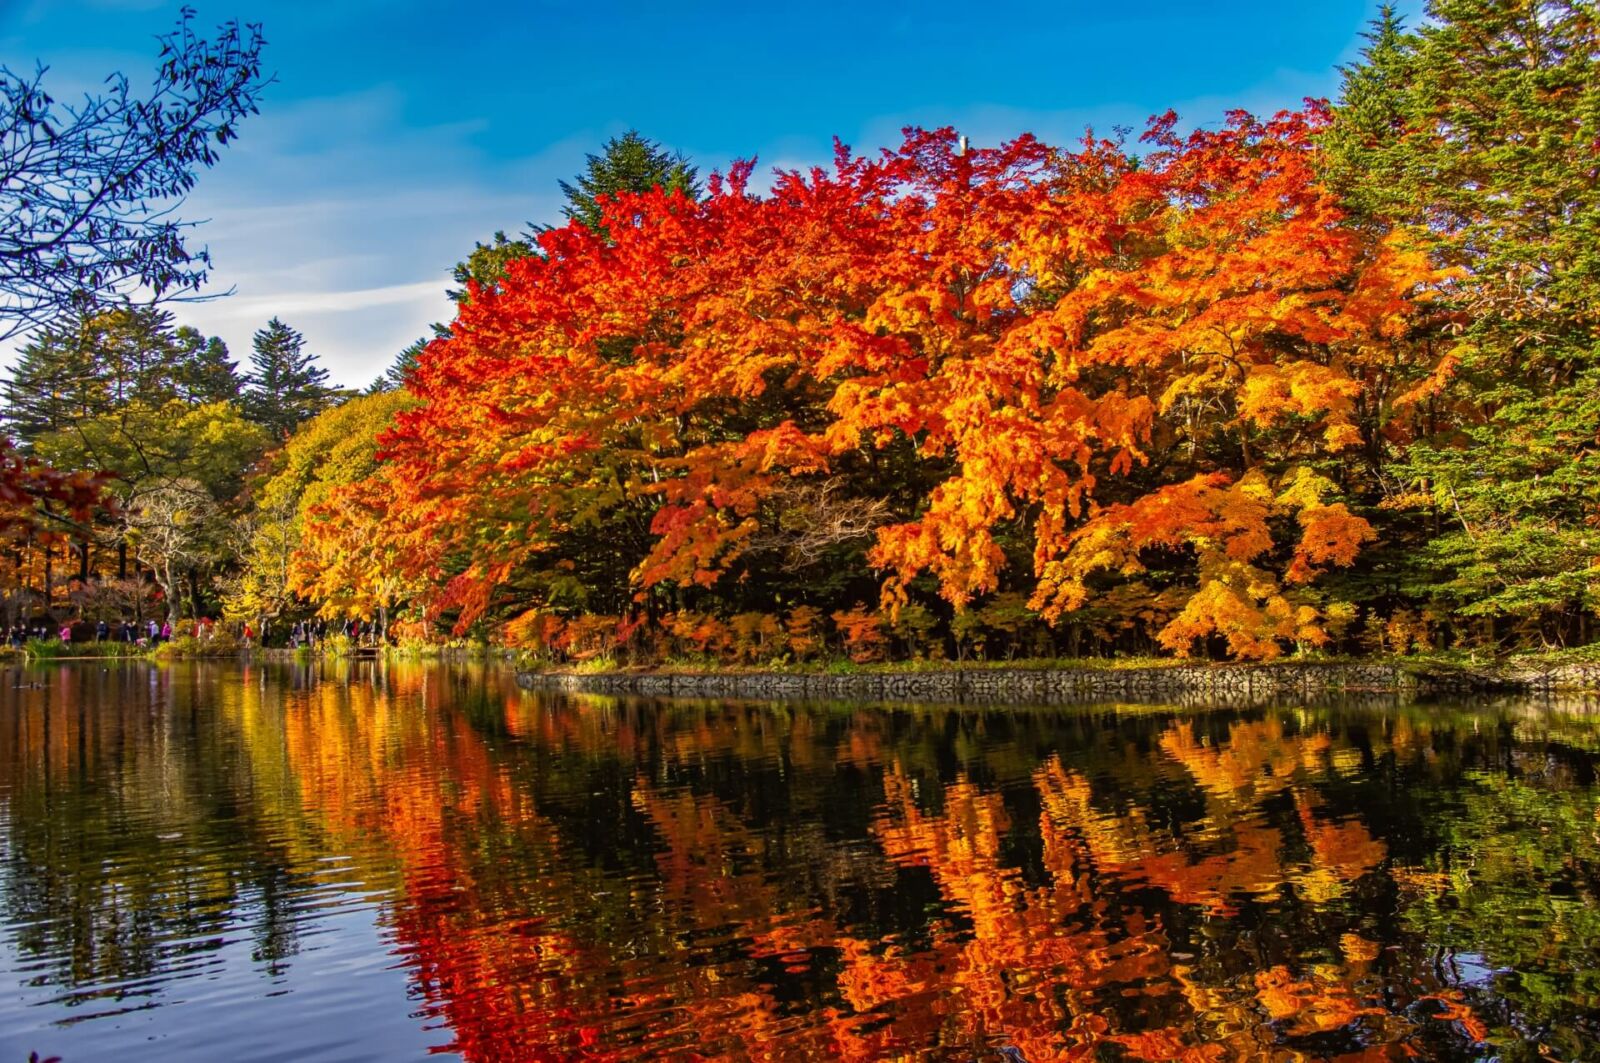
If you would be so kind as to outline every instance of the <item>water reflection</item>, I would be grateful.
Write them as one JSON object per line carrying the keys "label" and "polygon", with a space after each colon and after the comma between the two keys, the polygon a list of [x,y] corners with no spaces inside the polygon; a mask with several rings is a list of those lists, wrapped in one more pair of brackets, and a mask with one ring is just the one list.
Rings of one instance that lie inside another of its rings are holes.
{"label": "water reflection", "polygon": [[79,669],[8,674],[0,695],[0,1042],[85,1058],[120,1037],[119,1056],[141,1055],[127,1032],[153,1037],[147,1058],[206,1058],[224,1044],[233,1058],[409,1058],[440,1051],[476,1060],[571,1058],[953,1059],[1582,1058],[1600,1032],[1597,766],[1600,720],[1573,706],[1502,704],[1462,709],[1392,705],[1182,713],[1150,707],[1000,711],[660,702],[532,696],[484,668],[318,666]]}

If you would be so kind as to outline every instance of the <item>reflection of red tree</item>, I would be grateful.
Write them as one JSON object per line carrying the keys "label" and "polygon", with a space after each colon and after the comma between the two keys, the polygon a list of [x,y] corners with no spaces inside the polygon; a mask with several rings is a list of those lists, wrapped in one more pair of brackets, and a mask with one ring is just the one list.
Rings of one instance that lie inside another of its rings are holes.
{"label": "reflection of red tree", "polygon": [[[1313,785],[1329,761],[1326,736],[1289,736],[1273,723],[1237,725],[1220,749],[1178,726],[1162,737],[1160,755],[1190,771],[1207,799],[1209,815],[1181,832],[1155,822],[1140,805],[1101,808],[1087,779],[1052,757],[1034,771],[1042,870],[1030,878],[1004,857],[1013,826],[1002,796],[963,777],[937,784],[885,757],[889,741],[868,725],[852,726],[831,752],[838,762],[882,771],[883,800],[871,827],[887,883],[898,873],[929,876],[942,901],[916,941],[858,937],[774,873],[770,837],[717,797],[636,775],[631,802],[661,843],[652,876],[605,877],[565,851],[561,835],[499,767],[476,733],[428,695],[410,716],[353,690],[314,697],[288,720],[289,748],[306,807],[353,845],[365,834],[398,855],[404,890],[390,918],[430,1015],[454,1031],[448,1048],[470,1059],[801,1058],[878,1059],[942,1049],[975,1054],[1009,1045],[1029,1060],[1089,1057],[1106,1045],[1138,1060],[1256,1058],[1291,1038],[1361,1025],[1371,1043],[1405,1042],[1411,1026],[1377,1006],[1365,989],[1377,946],[1351,933],[1338,943],[1343,959],[1295,970],[1280,964],[1243,978],[1199,961],[1175,963],[1162,917],[1130,903],[1122,888],[1133,884],[1218,915],[1231,911],[1238,898],[1296,885],[1314,902],[1377,867],[1387,853],[1358,821],[1332,819]],[[615,704],[529,708],[513,700],[507,722],[525,740],[576,750],[646,749],[675,765],[728,756],[770,758],[785,742],[821,746],[815,732],[756,726],[758,711],[724,708],[640,717]],[[825,982],[798,1007],[781,1000],[782,977]],[[501,883],[494,845],[513,845],[520,868]],[[1289,821],[1272,823],[1263,802],[1293,803]],[[1304,848],[1284,844],[1298,830]]]}
{"label": "reflection of red tree", "polygon": [[1101,1040],[1110,1026],[1098,1003],[1099,994],[1114,987],[1130,987],[1163,974],[1167,960],[1158,925],[1134,911],[1118,921],[1078,869],[1089,870],[1083,845],[1058,831],[1048,816],[1041,818],[1047,862],[1055,877],[1047,886],[1031,887],[1000,860],[1001,843],[1009,825],[999,794],[983,792],[963,778],[943,788],[941,814],[934,816],[921,811],[913,784],[896,768],[885,774],[885,810],[874,830],[889,859],[902,865],[928,868],[952,909],[972,922],[970,930],[952,922],[935,926],[933,947],[910,955],[862,941],[851,943],[841,985],[855,1010],[864,1015],[890,1009],[901,1032],[919,1032],[922,1043],[1011,1045],[1029,1059],[1052,1059],[1071,1048]]}
{"label": "reflection of red tree", "polygon": [[[555,851],[561,843],[555,831],[497,767],[477,733],[457,714],[441,711],[439,691],[399,669],[385,698],[362,686],[323,684],[285,718],[288,753],[299,779],[304,807],[355,850],[391,852],[399,863],[402,887],[390,917],[398,951],[408,960],[431,1017],[447,1023],[455,1038],[441,1049],[475,1060],[553,1060],[581,1055],[598,1057],[598,1029],[559,981],[565,972],[605,969],[573,936],[557,928],[553,919],[502,910],[477,877],[481,862],[469,846],[480,831],[503,830],[534,850]],[[548,903],[568,884],[554,877],[538,884]]]}

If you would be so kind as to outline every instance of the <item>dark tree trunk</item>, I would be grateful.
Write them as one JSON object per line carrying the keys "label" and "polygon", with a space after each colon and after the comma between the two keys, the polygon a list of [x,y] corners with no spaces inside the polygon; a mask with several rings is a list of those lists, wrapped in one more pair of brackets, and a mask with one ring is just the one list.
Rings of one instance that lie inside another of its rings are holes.
{"label": "dark tree trunk", "polygon": [[189,596],[191,607],[192,618],[199,619],[201,615],[198,582],[198,578],[195,569],[191,567],[188,571]]}

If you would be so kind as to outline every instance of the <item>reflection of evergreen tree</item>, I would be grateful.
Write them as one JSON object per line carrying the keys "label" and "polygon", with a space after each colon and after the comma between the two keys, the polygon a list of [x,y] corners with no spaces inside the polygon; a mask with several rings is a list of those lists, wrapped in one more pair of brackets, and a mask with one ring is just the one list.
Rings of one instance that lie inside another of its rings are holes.
{"label": "reflection of evergreen tree", "polygon": [[253,940],[252,959],[265,965],[269,973],[275,976],[285,971],[284,961],[298,954],[300,947],[298,924],[300,918],[299,905],[305,883],[285,867],[270,864],[262,868],[253,885],[256,912],[251,930]]}
{"label": "reflection of evergreen tree", "polygon": [[[89,673],[62,669],[40,696],[43,705],[22,709],[17,694],[0,703],[0,726],[10,729],[0,744],[0,791],[7,806],[4,859],[0,866],[0,908],[16,931],[19,953],[51,961],[53,981],[86,996],[149,979],[145,993],[161,993],[160,983],[188,964],[187,952],[221,948],[235,926],[251,925],[259,960],[275,971],[298,950],[296,907],[310,883],[291,869],[274,841],[279,829],[247,800],[256,785],[235,742],[219,738],[196,704],[211,698],[205,687],[153,687],[143,669]],[[38,773],[30,769],[51,751],[74,750],[70,770]],[[25,711],[43,731],[26,737],[15,729]],[[175,952],[173,942],[194,943]]]}

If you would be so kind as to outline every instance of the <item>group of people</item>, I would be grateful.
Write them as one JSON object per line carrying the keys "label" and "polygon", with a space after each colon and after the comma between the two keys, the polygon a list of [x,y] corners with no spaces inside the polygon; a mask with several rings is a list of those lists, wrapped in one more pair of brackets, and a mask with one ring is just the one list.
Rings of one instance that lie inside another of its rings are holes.
{"label": "group of people", "polygon": [[[124,618],[115,630],[106,620],[102,619],[97,623],[95,630],[95,642],[114,641],[132,643],[141,641],[152,646],[171,639],[173,631],[170,621],[158,621],[152,618],[144,622],[142,626],[131,620]],[[72,641],[71,627],[66,625],[62,629],[62,641]]]}
{"label": "group of people", "polygon": [[[138,621],[125,617],[115,624],[101,618],[93,627],[95,642],[118,642],[153,646],[172,640],[174,633],[172,622],[153,619]],[[51,637],[52,628],[43,621],[31,624],[15,623],[6,631],[6,640],[12,647],[21,648],[29,639],[44,640]],[[210,638],[215,621],[209,618],[201,618],[194,621],[193,635],[199,639]],[[63,642],[73,642],[80,628],[66,621],[53,634]]]}
{"label": "group of people", "polygon": [[[381,629],[371,621],[352,619],[330,622],[324,619],[297,621],[292,627],[288,641],[290,648],[318,648],[330,636],[342,635],[355,645],[375,645],[383,640]],[[155,619],[137,621],[125,617],[115,624],[102,618],[93,627],[93,642],[118,642],[154,646],[171,640],[176,632],[172,623]],[[62,642],[88,641],[84,623],[62,622],[57,630],[49,620],[30,623],[16,623],[4,630],[6,642],[19,649],[29,640],[46,640],[54,633]],[[204,617],[192,621],[192,632],[184,630],[190,622],[181,623],[177,634],[191,633],[197,640],[206,640],[212,636],[216,621]],[[267,644],[268,630],[264,627],[259,633],[250,622],[244,622],[238,632],[244,645]]]}
{"label": "group of people", "polygon": [[357,619],[344,619],[331,624],[325,619],[298,620],[291,628],[289,643],[290,648],[306,647],[316,649],[331,635],[342,635],[356,645],[376,644],[381,638],[381,633],[374,623]]}
{"label": "group of people", "polygon": [[49,637],[49,628],[43,623],[31,625],[17,623],[10,626],[7,632],[7,643],[13,647],[20,648],[30,639],[42,640]]}

